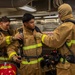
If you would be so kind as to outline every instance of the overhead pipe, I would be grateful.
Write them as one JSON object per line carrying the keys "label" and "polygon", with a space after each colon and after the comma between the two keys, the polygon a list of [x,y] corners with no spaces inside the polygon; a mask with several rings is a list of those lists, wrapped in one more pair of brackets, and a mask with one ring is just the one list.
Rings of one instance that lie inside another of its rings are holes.
{"label": "overhead pipe", "polygon": [[48,0],[48,10],[51,11],[51,0]]}
{"label": "overhead pipe", "polygon": [[0,8],[14,8],[21,7],[31,2],[32,1],[34,0],[0,0]]}

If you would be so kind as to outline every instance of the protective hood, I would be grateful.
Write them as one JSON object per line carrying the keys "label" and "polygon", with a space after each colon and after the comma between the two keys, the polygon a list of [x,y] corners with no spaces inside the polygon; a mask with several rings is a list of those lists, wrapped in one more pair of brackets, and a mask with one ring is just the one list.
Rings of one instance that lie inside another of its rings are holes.
{"label": "protective hood", "polygon": [[69,4],[63,3],[65,4],[60,5],[58,9],[58,13],[60,14],[60,19],[63,21],[67,19],[73,18],[72,12],[72,8],[71,7]]}

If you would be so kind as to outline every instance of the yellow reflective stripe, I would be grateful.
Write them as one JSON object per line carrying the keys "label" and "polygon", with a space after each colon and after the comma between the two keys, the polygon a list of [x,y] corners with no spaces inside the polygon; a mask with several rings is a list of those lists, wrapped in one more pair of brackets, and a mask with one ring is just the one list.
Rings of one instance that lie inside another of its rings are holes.
{"label": "yellow reflective stripe", "polygon": [[42,58],[38,58],[37,60],[29,61],[31,62],[25,61],[20,62],[23,64],[35,64],[41,61],[42,60],[44,59]]}
{"label": "yellow reflective stripe", "polygon": [[[63,62],[64,60],[63,58],[60,58],[60,62]],[[65,62],[69,62],[68,61],[65,59]]]}
{"label": "yellow reflective stripe", "polygon": [[44,44],[44,38],[48,35],[43,35],[42,37],[42,41]]}
{"label": "yellow reflective stripe", "polygon": [[9,65],[7,65],[9,66],[4,65],[6,66],[1,66],[0,69],[9,69],[13,67]]}
{"label": "yellow reflective stripe", "polygon": [[9,45],[11,43],[10,40],[10,36],[7,36],[6,39],[6,43]]}
{"label": "yellow reflective stripe", "polygon": [[23,50],[33,49],[39,47],[43,46],[42,45],[42,43],[38,43],[40,44],[37,44],[29,46],[26,47],[25,45],[23,48]]}
{"label": "yellow reflective stripe", "polygon": [[10,52],[9,59],[14,55],[17,55],[16,52],[12,52],[11,54]]}
{"label": "yellow reflective stripe", "polygon": [[75,44],[75,40],[72,40],[66,44],[69,46],[72,46],[70,45]]}
{"label": "yellow reflective stripe", "polygon": [[0,56],[0,60],[9,60],[9,58],[1,57]]}

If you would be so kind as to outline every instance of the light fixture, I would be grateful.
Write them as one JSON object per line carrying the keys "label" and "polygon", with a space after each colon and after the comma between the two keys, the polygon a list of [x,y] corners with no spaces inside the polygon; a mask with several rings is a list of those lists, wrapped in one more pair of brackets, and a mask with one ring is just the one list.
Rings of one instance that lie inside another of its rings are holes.
{"label": "light fixture", "polygon": [[24,5],[26,6],[19,7],[20,9],[25,10],[31,12],[35,12],[36,10],[36,9],[28,5]]}
{"label": "light fixture", "polygon": [[40,17],[35,17],[35,19],[40,19],[42,17],[38,16]]}
{"label": "light fixture", "polygon": [[54,15],[56,16],[46,16],[42,18],[58,18],[58,15]]}
{"label": "light fixture", "polygon": [[17,20],[14,18],[10,18],[11,21]]}

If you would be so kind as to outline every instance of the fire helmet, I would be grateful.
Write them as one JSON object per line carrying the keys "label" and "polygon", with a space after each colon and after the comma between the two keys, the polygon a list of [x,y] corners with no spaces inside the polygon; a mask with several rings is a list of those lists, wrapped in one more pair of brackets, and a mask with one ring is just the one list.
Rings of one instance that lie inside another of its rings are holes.
{"label": "fire helmet", "polygon": [[15,65],[10,63],[5,63],[7,62],[0,64],[0,75],[16,75],[17,71],[17,69]]}

